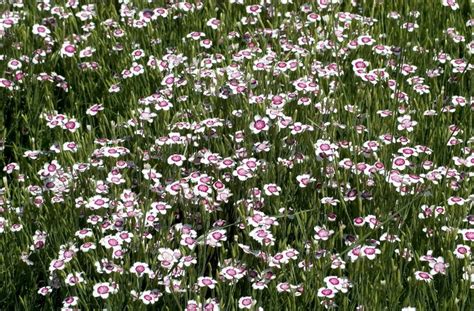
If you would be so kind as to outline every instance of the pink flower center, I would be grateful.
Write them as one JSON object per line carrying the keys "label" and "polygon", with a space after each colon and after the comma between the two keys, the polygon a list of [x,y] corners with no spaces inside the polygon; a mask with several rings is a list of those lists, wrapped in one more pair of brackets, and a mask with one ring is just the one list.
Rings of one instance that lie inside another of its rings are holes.
{"label": "pink flower center", "polygon": [[329,289],[324,289],[323,291],[322,289],[322,294],[326,296],[331,295],[333,291]]}
{"label": "pink flower center", "polygon": [[264,121],[260,120],[259,120],[255,122],[255,128],[259,130],[260,130],[264,128],[265,128],[266,124]]}
{"label": "pink flower center", "polygon": [[321,150],[326,151],[330,150],[330,146],[327,144],[322,144],[320,147]]}
{"label": "pink flower center", "polygon": [[318,231],[318,235],[321,237],[328,237],[329,233],[327,230],[323,229],[322,229]]}
{"label": "pink flower center", "polygon": [[98,291],[99,294],[105,294],[109,292],[109,288],[106,286],[102,286],[104,285],[100,286],[99,286],[97,291]]}
{"label": "pink flower center", "polygon": [[66,46],[65,49],[65,51],[69,53],[73,53],[75,52],[75,48],[72,46]]}

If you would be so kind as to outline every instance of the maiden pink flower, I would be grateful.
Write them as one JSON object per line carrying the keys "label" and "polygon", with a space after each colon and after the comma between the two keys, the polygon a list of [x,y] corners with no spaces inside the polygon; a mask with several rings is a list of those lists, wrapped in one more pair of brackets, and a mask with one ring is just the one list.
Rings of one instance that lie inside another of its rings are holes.
{"label": "maiden pink flower", "polygon": [[111,294],[116,294],[118,291],[118,284],[111,282],[113,283],[108,282],[105,282],[101,283],[96,283],[93,287],[93,297],[99,297],[103,299],[107,299]]}

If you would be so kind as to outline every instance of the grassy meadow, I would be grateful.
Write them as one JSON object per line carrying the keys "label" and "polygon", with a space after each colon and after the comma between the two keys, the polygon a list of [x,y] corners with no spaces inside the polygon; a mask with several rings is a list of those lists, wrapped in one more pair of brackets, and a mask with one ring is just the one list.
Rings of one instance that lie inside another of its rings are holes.
{"label": "grassy meadow", "polygon": [[0,167],[0,310],[359,310],[474,310],[474,169],[473,0],[191,0],[186,1],[144,0],[14,0],[0,2]]}

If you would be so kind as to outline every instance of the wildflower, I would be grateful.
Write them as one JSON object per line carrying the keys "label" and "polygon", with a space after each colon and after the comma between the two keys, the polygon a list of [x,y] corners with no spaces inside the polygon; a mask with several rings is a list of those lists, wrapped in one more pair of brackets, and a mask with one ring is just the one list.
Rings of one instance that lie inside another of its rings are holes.
{"label": "wildflower", "polygon": [[63,128],[68,130],[68,131],[73,133],[77,131],[77,130],[80,126],[80,123],[75,119],[68,119],[62,126]]}
{"label": "wildflower", "polygon": [[102,282],[104,283],[96,283],[93,287],[93,297],[99,297],[103,299],[107,299],[111,294],[116,294],[118,291],[118,284],[114,283],[106,282]]}
{"label": "wildflower", "polygon": [[337,290],[329,288],[323,288],[325,287],[318,289],[318,294],[317,292],[318,297],[325,298],[330,298],[328,299],[334,298],[337,292]]}
{"label": "wildflower", "polygon": [[247,296],[239,298],[238,305],[239,309],[251,309],[256,303],[256,302],[253,298],[249,296]]}
{"label": "wildflower", "polygon": [[448,200],[448,205],[453,206],[453,205],[457,205],[461,206],[464,205],[465,201],[463,198],[459,197],[449,197]]}
{"label": "wildflower", "polygon": [[199,277],[197,283],[199,287],[207,287],[211,289],[214,289],[216,284],[217,284],[217,281],[209,277]]}
{"label": "wildflower", "polygon": [[474,241],[474,229],[463,229],[459,231],[459,234],[461,234],[463,238],[464,241]]}
{"label": "wildflower", "polygon": [[51,32],[48,28],[42,25],[36,24],[34,26],[33,24],[32,30],[33,34],[37,35],[43,38],[47,37]]}
{"label": "wildflower", "polygon": [[417,125],[419,123],[411,120],[411,116],[409,115],[404,115],[402,116],[397,118],[397,119],[399,123],[397,127],[398,130],[405,130],[409,132],[411,132],[413,131],[413,127]]}
{"label": "wildflower", "polygon": [[257,115],[257,116],[254,117],[254,121],[250,123],[250,130],[253,132],[251,133],[257,134],[263,131],[268,131],[269,129],[269,118],[265,117],[262,117]]}
{"label": "wildflower", "polygon": [[14,85],[13,81],[7,80],[9,79],[0,78],[0,87],[6,88],[7,89],[11,91],[12,90],[14,90],[15,84]]}
{"label": "wildflower", "polygon": [[61,52],[60,53],[61,57],[67,56],[68,57],[73,57],[76,52],[76,48],[75,45],[71,44],[71,43],[67,41],[65,42],[64,42],[61,48]]}
{"label": "wildflower", "polygon": [[154,304],[157,302],[162,295],[162,293],[157,290],[146,290],[140,294],[139,298],[145,305]]}
{"label": "wildflower", "polygon": [[181,256],[181,254],[179,250],[174,250],[167,248],[159,248],[158,251],[159,252],[158,259],[160,262],[161,267],[168,269],[171,269]]}
{"label": "wildflower", "polygon": [[43,286],[45,287],[41,287],[37,292],[42,295],[45,296],[51,293],[52,291],[52,290],[51,286]]}
{"label": "wildflower", "polygon": [[469,258],[471,254],[471,250],[469,246],[461,244],[458,244],[453,252],[455,256],[459,259]]}
{"label": "wildflower", "polygon": [[94,243],[90,242],[86,242],[80,246],[80,250],[86,253],[87,252],[91,250],[92,250],[96,249],[96,245]]}
{"label": "wildflower", "polygon": [[64,260],[56,259],[51,261],[49,269],[50,272],[57,270],[64,270],[65,268],[65,262]]}
{"label": "wildflower", "polygon": [[280,194],[281,188],[275,184],[267,184],[263,186],[265,194],[268,196],[277,196]]}
{"label": "wildflower", "polygon": [[82,277],[83,273],[84,272],[77,272],[73,273],[69,273],[65,278],[65,283],[69,286],[74,286],[76,285],[84,282],[84,278]]}
{"label": "wildflower", "polygon": [[217,30],[221,24],[221,21],[215,18],[213,18],[209,19],[206,23],[206,25],[210,27],[214,30]]}
{"label": "wildflower", "polygon": [[221,247],[222,245],[221,241],[226,241],[227,239],[226,235],[226,231],[222,229],[218,229],[220,230],[216,230],[208,234],[206,240],[206,244],[212,247]]}
{"label": "wildflower", "polygon": [[445,263],[443,258],[441,257],[439,257],[429,262],[430,269],[431,268],[432,268],[430,272],[431,275],[435,275],[439,273],[444,274],[446,274],[446,270],[449,266],[449,264]]}
{"label": "wildflower", "polygon": [[171,165],[175,165],[179,167],[183,165],[183,160],[184,162],[185,158],[183,155],[177,154],[175,154],[168,157],[167,163]]}
{"label": "wildflower", "polygon": [[93,105],[87,109],[86,114],[93,116],[97,115],[97,113],[103,110],[105,110],[104,109],[103,105],[99,104],[95,104]]}
{"label": "wildflower", "polygon": [[246,271],[235,267],[229,266],[222,268],[220,274],[223,278],[227,280],[234,281],[238,280],[244,277]]}
{"label": "wildflower", "polygon": [[421,271],[416,271],[415,274],[415,278],[418,280],[424,281],[428,283],[432,281],[433,277],[430,273],[425,272]]}
{"label": "wildflower", "polygon": [[106,249],[119,248],[120,248],[123,243],[122,239],[119,238],[115,236],[109,235],[104,237],[100,240],[100,244],[106,248]]}
{"label": "wildflower", "polygon": [[298,175],[296,178],[298,182],[299,187],[302,188],[306,188],[309,184],[310,183],[316,181],[316,179],[311,177],[312,176],[308,174],[304,174],[302,175]]}
{"label": "wildflower", "polygon": [[446,7],[449,7],[454,11],[460,8],[459,7],[459,6],[457,2],[455,1],[457,0],[442,0],[442,5]]}
{"label": "wildflower", "polygon": [[324,140],[319,139],[314,146],[315,147],[317,159],[321,161],[321,160],[326,159],[329,161],[332,161],[339,156],[339,154],[337,150],[338,149],[337,145],[331,143],[330,141]]}
{"label": "wildflower", "polygon": [[63,150],[66,151],[77,152],[78,150],[78,145],[74,142],[65,142],[63,145]]}
{"label": "wildflower", "polygon": [[[361,246],[356,246],[349,251],[348,255],[351,261],[351,262],[355,262],[358,258],[362,256],[361,251]],[[370,255],[373,257],[374,257],[374,254]],[[369,253],[371,252],[369,249]]]}
{"label": "wildflower", "polygon": [[357,38],[357,43],[360,45],[368,45],[370,46],[374,44],[375,42],[375,40],[369,35],[362,35]]}
{"label": "wildflower", "polygon": [[5,166],[4,165],[3,171],[9,174],[13,173],[13,171],[17,171],[21,168],[20,167],[17,163],[11,162],[13,163],[10,163]]}
{"label": "wildflower", "polygon": [[321,203],[324,204],[335,206],[338,206],[336,205],[340,202],[339,200],[332,197],[325,197],[321,198]]}
{"label": "wildflower", "polygon": [[130,269],[130,272],[135,274],[139,277],[140,277],[146,274],[150,274],[151,272],[147,263],[139,262],[135,262]]}
{"label": "wildflower", "polygon": [[290,284],[289,284],[285,282],[283,283],[281,283],[277,284],[277,290],[279,293],[284,292],[290,292],[291,290]]}
{"label": "wildflower", "polygon": [[86,207],[91,209],[92,210],[98,210],[104,208],[106,208],[105,209],[109,207],[109,199],[100,195],[96,195],[88,199],[86,206]]}
{"label": "wildflower", "polygon": [[410,165],[410,163],[406,158],[402,157],[396,157],[392,162],[392,167],[395,169],[400,170],[404,170],[406,167]]}
{"label": "wildflower", "polygon": [[67,296],[63,301],[63,307],[68,307],[77,306],[79,299],[77,296]]}
{"label": "wildflower", "polygon": [[186,311],[197,311],[202,309],[202,305],[194,300],[189,300],[187,303],[185,310]]}
{"label": "wildflower", "polygon": [[333,230],[328,230],[324,227],[316,226],[314,228],[315,234],[314,236],[315,240],[321,240],[325,241],[328,240],[331,235],[335,233],[334,232]]}
{"label": "wildflower", "polygon": [[381,252],[380,250],[374,247],[370,246],[363,246],[362,248],[361,246],[360,252],[361,256],[367,257],[370,261],[371,260],[375,259],[376,255],[380,254]]}

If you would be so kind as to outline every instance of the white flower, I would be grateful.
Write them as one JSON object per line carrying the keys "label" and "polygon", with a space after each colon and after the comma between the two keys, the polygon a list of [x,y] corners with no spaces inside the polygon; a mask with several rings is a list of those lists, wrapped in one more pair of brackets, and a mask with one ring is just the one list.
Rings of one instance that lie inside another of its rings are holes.
{"label": "white flower", "polygon": [[180,167],[183,165],[183,161],[187,159],[182,155],[180,154],[172,154],[174,155],[169,156],[167,162],[170,165],[175,165],[179,167]]}
{"label": "white flower", "polygon": [[442,0],[442,5],[446,7],[450,7],[452,10],[456,10],[459,9],[459,6],[457,2],[455,1],[457,0]]}
{"label": "white flower", "polygon": [[44,38],[50,34],[51,32],[48,28],[42,25],[37,24],[33,25],[32,33],[34,34]]}
{"label": "white flower", "polygon": [[116,294],[118,291],[118,284],[114,283],[104,282],[102,283],[98,283],[93,286],[93,297],[101,297],[102,299],[106,299],[108,298],[110,294]]}
{"label": "white flower", "polygon": [[252,133],[257,134],[263,131],[268,131],[269,129],[269,118],[265,117],[262,117],[258,115],[256,115],[253,122],[251,122],[250,127],[250,131],[251,129]]}
{"label": "white flower", "polygon": [[61,48],[60,53],[61,57],[65,57],[65,56],[69,57],[73,57],[76,52],[76,46],[71,43],[67,41],[65,42],[64,42]]}
{"label": "white flower", "polygon": [[267,184],[263,186],[264,190],[264,191],[267,196],[277,196],[280,194],[281,188],[275,184]]}
{"label": "white flower", "polygon": [[238,304],[239,309],[251,309],[256,303],[256,302],[253,298],[249,296],[245,296],[240,298]]}

